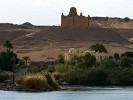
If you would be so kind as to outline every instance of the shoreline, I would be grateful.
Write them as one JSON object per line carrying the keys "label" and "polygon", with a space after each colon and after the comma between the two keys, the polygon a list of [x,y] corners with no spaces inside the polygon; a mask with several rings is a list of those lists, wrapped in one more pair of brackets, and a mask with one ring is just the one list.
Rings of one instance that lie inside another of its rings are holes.
{"label": "shoreline", "polygon": [[55,89],[45,89],[47,88],[39,89],[34,89],[22,87],[12,86],[8,86],[10,87],[0,87],[0,90],[7,91],[16,91],[29,92],[44,92],[53,91],[57,91],[62,90],[60,89],[62,88],[58,87]]}
{"label": "shoreline", "polygon": [[86,90],[84,91],[89,90],[93,88],[93,89],[100,88],[104,88],[102,89],[107,88],[113,88],[111,89],[118,87],[116,88],[121,87],[121,88],[124,87],[133,87],[133,86],[115,86],[117,85],[111,86],[90,86],[76,85],[60,85],[55,89],[44,89],[46,88],[42,89],[33,89],[21,87],[14,86],[16,87],[12,86],[6,87],[0,87],[0,90],[7,91],[12,91],[27,92],[42,92],[57,91],[62,91],[66,90],[70,91],[68,90],[73,91],[78,91],[82,90],[83,91],[84,90]]}

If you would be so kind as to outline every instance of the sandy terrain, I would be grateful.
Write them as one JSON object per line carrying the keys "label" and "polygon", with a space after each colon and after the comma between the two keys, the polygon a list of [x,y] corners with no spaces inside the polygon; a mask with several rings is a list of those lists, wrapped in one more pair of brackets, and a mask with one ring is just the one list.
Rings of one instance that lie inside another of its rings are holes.
{"label": "sandy terrain", "polygon": [[14,47],[14,52],[16,52],[20,58],[25,57],[23,56],[28,56],[33,60],[41,61],[44,60],[52,60],[58,56],[59,54],[63,54],[69,50],[71,48],[76,48],[77,51],[84,51],[88,49],[89,49],[90,45],[97,43],[100,43],[105,45],[108,50],[108,52],[112,54],[116,52],[121,53],[127,51],[132,51],[133,49],[132,41],[133,39],[133,22],[132,20],[126,21],[122,19],[113,18],[108,19],[104,18],[97,19],[92,18],[91,21],[91,26],[89,27],[70,27],[50,26],[25,26],[9,24],[0,24],[0,51],[4,50],[2,46],[5,40],[9,40],[13,43]]}

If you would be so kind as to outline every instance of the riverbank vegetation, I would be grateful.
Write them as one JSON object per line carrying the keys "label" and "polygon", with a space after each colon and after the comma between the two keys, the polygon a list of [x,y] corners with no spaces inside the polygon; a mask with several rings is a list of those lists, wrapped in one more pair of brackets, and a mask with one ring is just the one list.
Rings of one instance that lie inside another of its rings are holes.
{"label": "riverbank vegetation", "polygon": [[[9,42],[11,41],[6,41],[4,45],[2,45],[6,48],[5,51],[0,52],[0,87],[4,86],[8,87],[9,86],[14,86],[24,88],[42,90],[40,91],[47,90],[53,90],[57,89],[57,86],[61,84],[78,85],[96,86],[117,85],[121,85],[125,86],[129,85],[133,85],[133,52],[126,52],[120,55],[117,53],[113,54],[115,55],[111,57],[110,58],[99,61],[96,60],[95,56],[94,56],[87,52],[85,55],[76,56],[76,55],[73,56],[68,60],[66,62],[63,55],[59,55],[57,59],[55,61],[51,62],[41,62],[35,63],[33,62],[31,63],[30,57],[26,56],[22,58],[24,59],[20,59],[16,56],[18,55],[12,51],[13,47],[13,45]],[[95,51],[103,52],[107,52],[107,49],[102,45],[97,45],[92,45],[91,49],[95,49]]]}
{"label": "riverbank vegetation", "polygon": [[[96,86],[103,85],[125,85],[123,86],[129,85],[133,85],[133,56],[133,52],[126,52],[120,55],[117,53],[114,54],[114,56],[104,60],[100,61],[96,61],[96,58],[92,55],[88,53],[87,53],[83,56],[77,56],[71,57],[71,59],[67,61],[63,61],[62,57],[63,55],[58,57],[58,58],[56,62],[59,62],[54,65],[55,72],[52,73],[58,73],[58,78],[59,76],[61,80],[62,79],[66,82],[70,84],[77,85],[98,85]],[[55,77],[57,77],[56,75]]]}
{"label": "riverbank vegetation", "polygon": [[4,44],[5,50],[1,52],[0,53],[0,88],[2,89],[4,87],[8,89],[8,88],[12,90],[16,87],[16,90],[28,90],[29,88],[29,91],[33,89],[41,91],[52,90],[58,89],[57,88],[57,84],[55,80],[53,79],[49,73],[45,74],[47,73],[43,74],[41,69],[40,72],[36,71],[29,71],[28,73],[28,67],[29,67],[28,63],[30,63],[30,58],[27,56],[23,57],[23,59],[19,59],[17,56],[17,54],[12,51],[13,47],[12,43],[9,43],[11,42],[7,40]]}

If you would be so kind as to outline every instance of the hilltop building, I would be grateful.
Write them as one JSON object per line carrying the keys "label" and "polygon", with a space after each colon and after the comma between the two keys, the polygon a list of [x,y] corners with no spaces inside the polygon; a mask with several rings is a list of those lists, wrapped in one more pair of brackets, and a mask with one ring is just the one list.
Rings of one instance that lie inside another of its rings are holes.
{"label": "hilltop building", "polygon": [[90,18],[89,14],[88,17],[83,16],[81,12],[79,16],[77,13],[77,9],[75,7],[71,7],[70,10],[69,14],[66,16],[62,13],[61,18],[61,26],[78,26],[82,27],[80,26],[85,27],[89,26],[90,22]]}

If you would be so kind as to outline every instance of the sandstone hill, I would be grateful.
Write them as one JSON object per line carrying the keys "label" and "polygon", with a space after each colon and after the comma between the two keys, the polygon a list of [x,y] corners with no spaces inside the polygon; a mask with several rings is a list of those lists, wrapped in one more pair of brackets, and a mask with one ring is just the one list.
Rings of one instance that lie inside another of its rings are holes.
{"label": "sandstone hill", "polygon": [[71,48],[73,47],[80,51],[89,49],[89,45],[96,43],[101,43],[105,45],[108,49],[110,53],[117,52],[121,53],[122,52],[129,50],[133,50],[132,42],[133,40],[133,22],[131,19],[125,18],[126,19],[114,18],[92,17],[91,20],[90,27],[73,27],[75,28],[70,27],[50,26],[35,26],[31,24],[24,24],[20,25],[8,24],[9,23],[4,24],[0,24],[0,47],[2,51],[2,45],[4,41],[8,39],[9,40],[13,43],[15,47],[14,52],[18,53],[19,57],[28,56],[30,56],[32,60],[43,60],[47,58],[53,58],[57,57],[58,54],[66,52]]}

